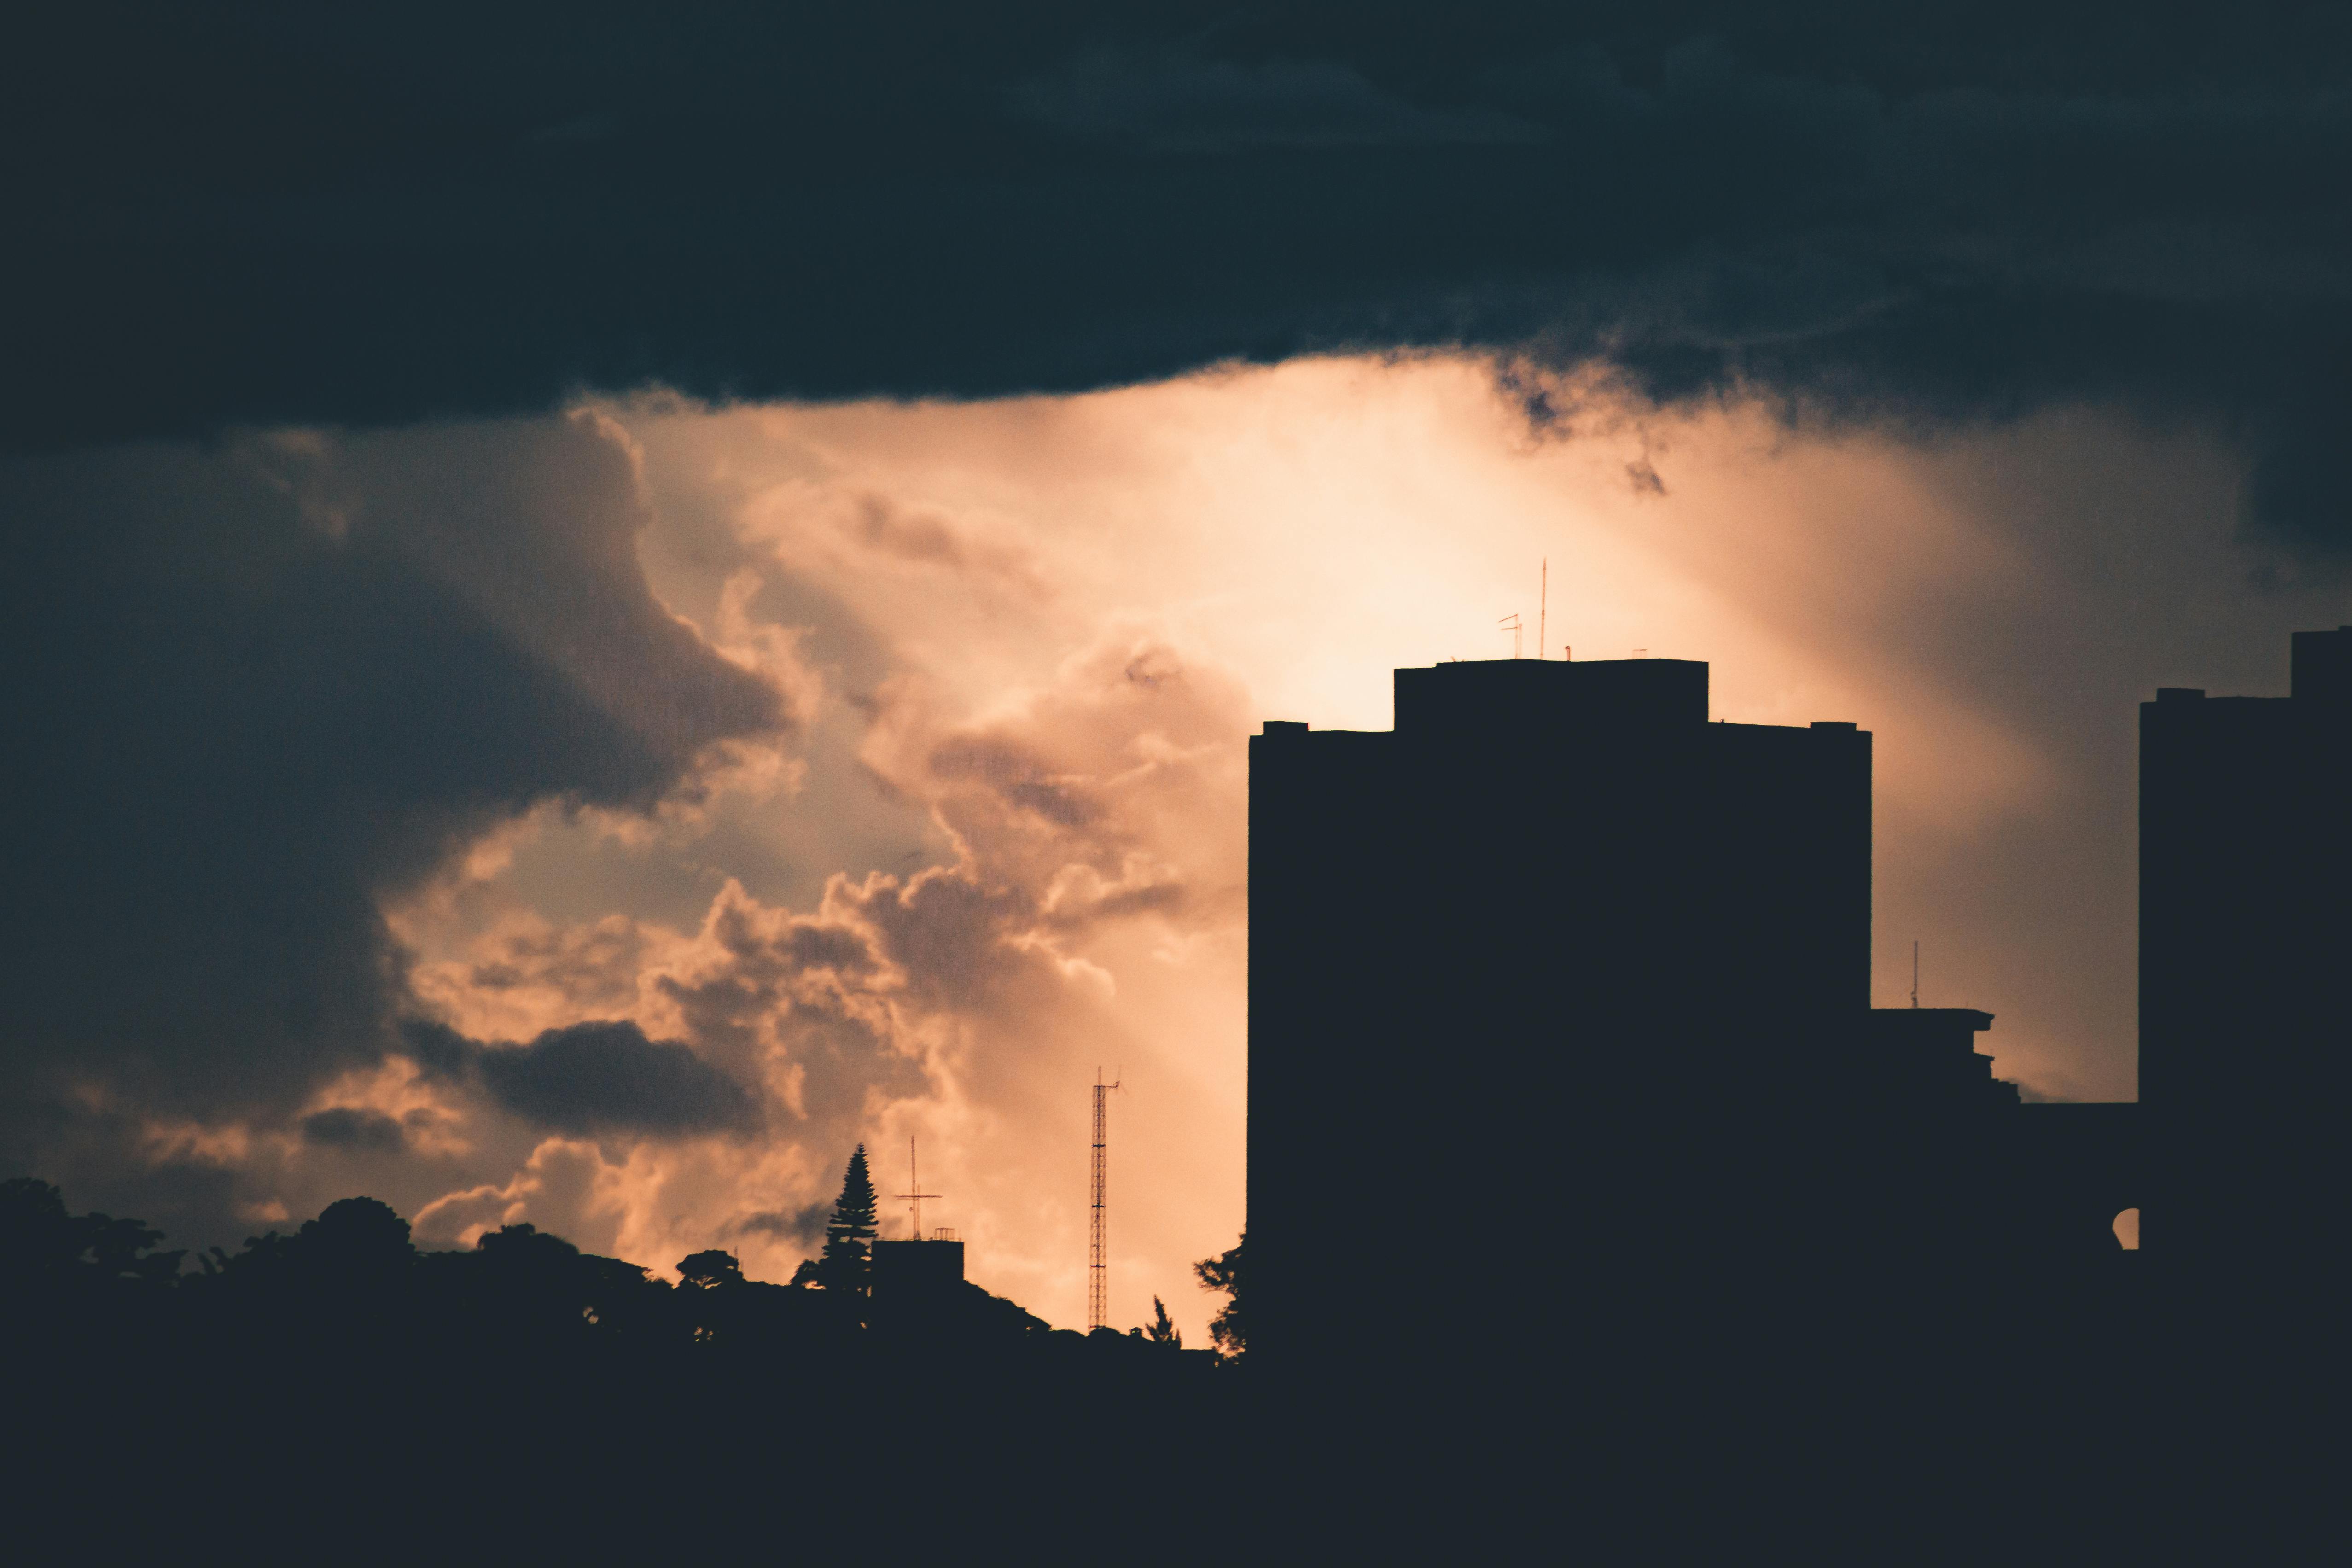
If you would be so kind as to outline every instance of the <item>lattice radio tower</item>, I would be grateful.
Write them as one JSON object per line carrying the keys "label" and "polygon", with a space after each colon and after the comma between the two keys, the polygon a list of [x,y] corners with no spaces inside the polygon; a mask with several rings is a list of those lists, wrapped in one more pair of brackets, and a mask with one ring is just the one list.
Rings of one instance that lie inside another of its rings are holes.
{"label": "lattice radio tower", "polygon": [[1093,1129],[1088,1313],[1088,1331],[1107,1325],[1108,1314],[1107,1138],[1107,1095],[1119,1089],[1119,1082],[1103,1083],[1098,1067],[1097,1082],[1093,1089]]}

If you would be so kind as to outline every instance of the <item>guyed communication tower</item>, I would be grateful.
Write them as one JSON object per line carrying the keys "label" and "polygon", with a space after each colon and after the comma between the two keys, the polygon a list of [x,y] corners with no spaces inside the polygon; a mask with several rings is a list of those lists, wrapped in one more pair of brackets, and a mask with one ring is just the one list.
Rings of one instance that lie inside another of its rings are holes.
{"label": "guyed communication tower", "polygon": [[1108,1318],[1107,1139],[1107,1096],[1119,1088],[1118,1081],[1102,1082],[1099,1067],[1093,1094],[1090,1252],[1089,1260],[1088,1331],[1106,1326]]}

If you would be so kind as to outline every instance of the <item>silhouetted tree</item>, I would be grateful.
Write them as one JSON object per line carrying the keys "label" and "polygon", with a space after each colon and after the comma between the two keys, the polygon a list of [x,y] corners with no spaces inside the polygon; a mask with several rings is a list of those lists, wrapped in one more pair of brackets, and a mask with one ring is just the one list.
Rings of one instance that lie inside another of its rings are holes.
{"label": "silhouetted tree", "polygon": [[69,1215],[58,1187],[30,1177],[0,1182],[0,1285],[12,1294],[110,1286],[156,1287],[169,1284],[178,1272],[183,1251],[155,1252],[163,1234],[134,1219],[117,1219],[102,1214]]}
{"label": "silhouetted tree", "polygon": [[670,1290],[637,1265],[585,1253],[567,1240],[521,1222],[481,1236],[472,1254],[436,1254],[461,1295],[473,1300],[481,1329],[509,1343],[551,1349],[568,1342],[599,1342],[653,1331]]}
{"label": "silhouetted tree", "polygon": [[681,1260],[677,1266],[682,1287],[702,1289],[714,1289],[727,1285],[745,1283],[739,1259],[724,1250],[711,1249],[694,1254]]}
{"label": "silhouetted tree", "polygon": [[1194,1264],[1195,1272],[1203,1289],[1224,1293],[1228,1299],[1209,1324],[1212,1342],[1223,1362],[1238,1362],[1245,1353],[1247,1345],[1244,1266],[1246,1229],[1234,1247],[1221,1255]]}
{"label": "silhouetted tree", "polygon": [[301,1251],[296,1237],[281,1235],[273,1229],[258,1237],[247,1237],[239,1251],[233,1254],[215,1245],[198,1256],[197,1260],[206,1279],[225,1279],[240,1289],[257,1290],[298,1276]]}
{"label": "silhouetted tree", "polygon": [[677,1266],[680,1278],[676,1304],[688,1338],[699,1344],[736,1339],[736,1299],[744,1294],[745,1282],[739,1260],[722,1249],[706,1249],[681,1259]]}
{"label": "silhouetted tree", "polygon": [[274,1231],[248,1238],[235,1255],[216,1247],[198,1259],[204,1272],[185,1285],[192,1310],[215,1331],[231,1334],[252,1351],[267,1354],[306,1340],[303,1354],[341,1354],[364,1344],[375,1355],[395,1341],[406,1341],[427,1327],[418,1316],[417,1254],[411,1242],[408,1224],[390,1206],[372,1198],[352,1197],[331,1204],[289,1236]]}
{"label": "silhouetted tree", "polygon": [[826,1290],[863,1296],[870,1286],[871,1244],[877,1236],[877,1199],[863,1143],[856,1147],[847,1164],[843,1190],[835,1205],[818,1265],[817,1279]]}
{"label": "silhouetted tree", "polygon": [[1150,1342],[1171,1350],[1182,1348],[1181,1331],[1174,1326],[1162,1300],[1155,1295],[1153,1299],[1155,1320],[1146,1331]]}
{"label": "silhouetted tree", "polygon": [[839,1310],[843,1299],[828,1300],[824,1293],[746,1279],[738,1258],[715,1249],[691,1255],[677,1265],[682,1280],[673,1301],[673,1318],[684,1327],[684,1337],[695,1343],[770,1354],[783,1352],[807,1353],[823,1339],[859,1328],[861,1313]]}
{"label": "silhouetted tree", "polygon": [[363,1196],[340,1200],[328,1205],[316,1219],[303,1223],[296,1237],[315,1270],[353,1284],[388,1283],[404,1276],[415,1257],[408,1223],[384,1202]]}

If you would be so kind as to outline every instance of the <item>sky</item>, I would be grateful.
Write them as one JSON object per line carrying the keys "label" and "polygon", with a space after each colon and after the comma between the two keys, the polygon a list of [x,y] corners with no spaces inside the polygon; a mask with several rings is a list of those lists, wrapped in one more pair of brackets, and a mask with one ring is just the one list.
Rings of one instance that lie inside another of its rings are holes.
{"label": "sky", "polygon": [[2326,8],[2233,7],[2227,19],[2067,5],[1895,19],[1863,7],[1145,7],[1114,26],[1073,7],[717,7],[688,23],[637,7],[117,7],[41,18],[0,81],[0,192],[27,238],[0,319],[0,512],[9,522],[7,1047],[0,1161],[202,1246],[299,1220],[356,1191],[391,1201],[434,1246],[521,1218],[657,1268],[710,1245],[779,1279],[813,1248],[850,1146],[867,1143],[892,1226],[918,1141],[929,1226],[960,1231],[976,1279],[1061,1325],[1083,1324],[1088,1085],[1112,1076],[1113,1318],[1139,1322],[1160,1295],[1195,1343],[1210,1307],[1188,1272],[1243,1226],[1246,738],[1265,718],[1384,728],[1392,668],[1511,652],[1504,616],[1544,626],[1548,655],[1706,658],[1718,719],[1858,721],[1877,735],[1875,1001],[1904,1002],[1918,941],[1923,1002],[1992,1011],[1996,1071],[2041,1099],[2132,1098],[2135,705],[2160,684],[2281,693],[2289,631],[2352,621],[2346,396],[2347,38]]}

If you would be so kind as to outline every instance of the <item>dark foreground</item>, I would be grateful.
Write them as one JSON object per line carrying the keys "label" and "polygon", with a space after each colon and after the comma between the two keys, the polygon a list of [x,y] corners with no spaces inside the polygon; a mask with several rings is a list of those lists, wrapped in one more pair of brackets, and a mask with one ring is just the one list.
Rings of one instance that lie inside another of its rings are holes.
{"label": "dark foreground", "polygon": [[2272,1563],[2333,1554],[2309,1505],[2341,1470],[2338,1352],[2281,1308],[2150,1311],[2146,1280],[2126,1271],[2051,1303],[2003,1292],[1936,1301],[1719,1302],[1563,1312],[1549,1343],[1479,1344],[1474,1333],[1307,1381],[1259,1365],[1208,1368],[1066,1335],[987,1354],[857,1342],[786,1357],[709,1345],[537,1350],[428,1342],[367,1321],[250,1335],[188,1322],[19,1321],[5,1370],[10,1514],[24,1562],[153,1551],[247,1562],[588,1559],[822,1552],[888,1562],[937,1552],[991,1561],[1669,1560],[2116,1560],[2129,1552]]}

